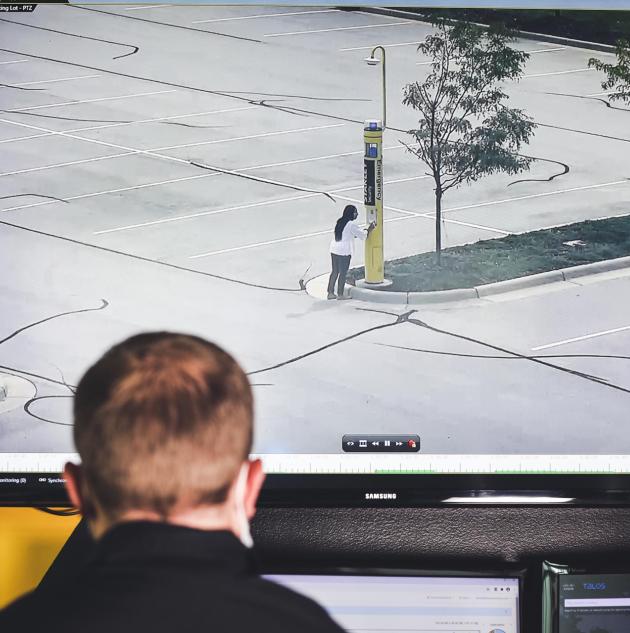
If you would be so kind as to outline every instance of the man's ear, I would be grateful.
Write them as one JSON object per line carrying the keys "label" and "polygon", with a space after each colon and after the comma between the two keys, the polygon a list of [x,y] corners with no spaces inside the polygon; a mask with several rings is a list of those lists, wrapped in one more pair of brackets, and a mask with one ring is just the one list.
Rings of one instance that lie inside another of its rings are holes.
{"label": "man's ear", "polygon": [[252,519],[256,512],[256,505],[259,495],[261,489],[265,479],[261,460],[257,459],[249,462],[249,467],[246,485],[244,502],[246,515],[248,519]]}
{"label": "man's ear", "polygon": [[64,470],[65,486],[71,502],[81,513],[85,515],[85,500],[83,497],[83,473],[80,465],[74,464],[69,462],[65,464]]}

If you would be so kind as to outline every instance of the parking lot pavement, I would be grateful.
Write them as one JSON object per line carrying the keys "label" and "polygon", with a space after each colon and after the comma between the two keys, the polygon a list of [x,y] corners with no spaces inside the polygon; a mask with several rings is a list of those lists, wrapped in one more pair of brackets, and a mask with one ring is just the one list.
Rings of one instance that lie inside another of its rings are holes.
{"label": "parking lot pavement", "polygon": [[[109,7],[93,11],[74,7],[41,5],[34,13],[0,22],[0,206],[3,248],[2,304],[8,332],[49,315],[109,302],[107,308],[55,319],[2,343],[3,365],[30,374],[42,395],[68,395],[55,367],[61,367],[71,385],[101,349],[129,333],[152,327],[189,330],[220,340],[255,372],[387,322],[388,317],[356,310],[354,305],[320,304],[300,291],[299,280],[327,272],[331,229],[345,204],[362,205],[362,121],[380,116],[380,74],[362,62],[376,43],[387,46],[389,128],[385,133],[385,240],[388,259],[433,249],[433,188],[421,165],[403,146],[415,115],[400,103],[402,87],[430,71],[415,47],[431,30],[425,23],[357,12],[283,7]],[[258,451],[336,452],[342,432],[420,430],[429,452],[599,452],[620,448],[619,428],[627,392],[531,361],[460,357],[400,350],[399,346],[434,346],[449,353],[477,354],[481,345],[407,324],[360,336],[264,373],[256,390],[261,424]],[[531,53],[522,81],[507,88],[512,100],[540,124],[527,153],[536,158],[530,172],[516,177],[494,176],[449,193],[445,201],[444,240],[449,246],[588,219],[628,214],[628,111],[608,108],[599,99],[601,76],[587,68],[588,58],[605,54],[521,39],[514,46]],[[558,359],[557,364],[629,387],[627,361],[616,359],[629,335],[622,301],[628,280],[616,279],[544,294],[430,311],[433,324],[530,356],[534,347],[557,343],[587,355]],[[69,398],[46,398],[4,415],[0,436],[3,450],[69,450]],[[595,413],[606,418],[606,433],[591,427]],[[359,247],[353,262],[363,262]]]}

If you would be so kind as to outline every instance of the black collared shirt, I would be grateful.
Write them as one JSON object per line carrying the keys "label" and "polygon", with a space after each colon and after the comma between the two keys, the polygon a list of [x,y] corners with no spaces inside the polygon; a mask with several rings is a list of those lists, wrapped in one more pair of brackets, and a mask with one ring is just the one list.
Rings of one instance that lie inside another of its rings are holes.
{"label": "black collared shirt", "polygon": [[262,579],[254,573],[250,552],[231,532],[197,530],[160,523],[134,522],[120,525],[108,532],[99,542],[93,559],[62,586],[46,586],[22,598],[0,613],[0,631],[15,633],[145,633],[343,633],[322,608],[311,600],[276,584]]}

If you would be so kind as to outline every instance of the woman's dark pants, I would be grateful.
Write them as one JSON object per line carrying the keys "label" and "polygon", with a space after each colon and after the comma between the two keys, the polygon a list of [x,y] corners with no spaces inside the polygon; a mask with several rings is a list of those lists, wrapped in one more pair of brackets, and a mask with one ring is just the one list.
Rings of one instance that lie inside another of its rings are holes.
{"label": "woman's dark pants", "polygon": [[347,273],[349,268],[351,257],[350,255],[346,256],[342,256],[331,253],[332,263],[332,272],[329,278],[328,289],[328,294],[333,294],[335,283],[338,278],[338,289],[337,296],[343,296]]}

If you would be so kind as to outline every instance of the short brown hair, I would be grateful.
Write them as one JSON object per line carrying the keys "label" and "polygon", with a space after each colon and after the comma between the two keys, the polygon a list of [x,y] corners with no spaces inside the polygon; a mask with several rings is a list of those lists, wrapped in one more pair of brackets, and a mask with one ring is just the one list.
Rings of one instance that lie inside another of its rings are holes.
{"label": "short brown hair", "polygon": [[78,386],[74,401],[74,440],[82,461],[86,487],[103,511],[112,519],[127,510],[151,510],[165,518],[179,509],[224,502],[242,463],[248,457],[252,443],[253,400],[249,381],[238,363],[218,346],[198,337],[158,331],[134,336],[113,347],[85,373]]}

